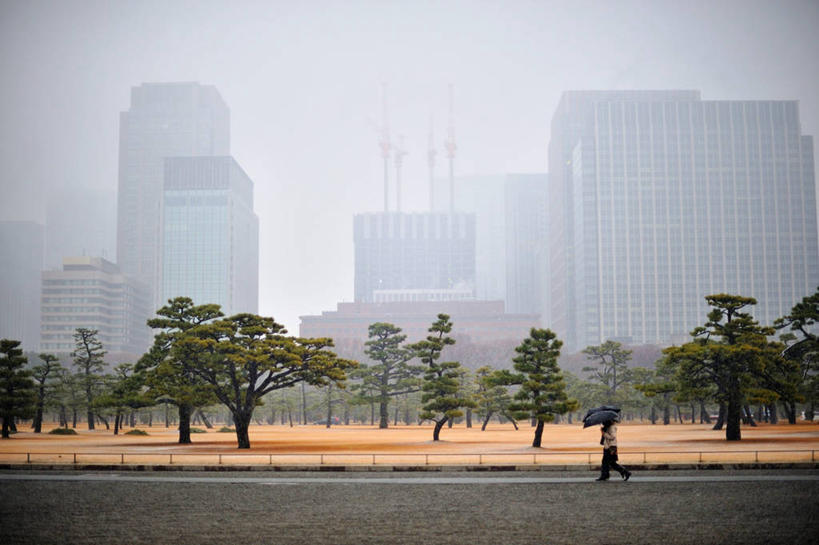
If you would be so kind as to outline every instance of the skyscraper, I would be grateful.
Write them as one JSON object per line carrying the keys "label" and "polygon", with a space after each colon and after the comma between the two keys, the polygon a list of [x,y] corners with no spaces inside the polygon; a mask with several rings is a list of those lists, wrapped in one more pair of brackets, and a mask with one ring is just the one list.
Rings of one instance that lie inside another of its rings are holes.
{"label": "skyscraper", "polygon": [[[391,296],[396,295],[396,290],[448,290],[454,298],[460,298],[465,290],[473,299],[475,294],[475,214],[454,213],[396,213],[386,212],[358,214],[354,218],[355,273],[355,302],[376,302],[384,291],[389,291]],[[429,293],[424,293],[422,297],[429,297]]]}
{"label": "skyscraper", "polygon": [[162,301],[179,296],[190,297],[197,304],[218,303],[226,315],[243,312],[256,313],[258,308],[258,219],[253,210],[253,183],[232,157],[173,157],[165,160],[162,242]]}
{"label": "skyscraper", "polygon": [[[454,177],[455,211],[475,215],[475,296],[480,300],[504,300],[506,290],[506,258],[504,192],[505,176],[501,175],[473,175]],[[447,212],[450,208],[449,179],[439,179],[439,193],[441,197],[435,200],[437,212]]]}
{"label": "skyscraper", "polygon": [[550,144],[550,196],[555,220],[551,225],[552,316],[559,333],[567,335],[569,351],[612,338],[635,343],[665,343],[682,337],[706,318],[704,295],[725,292],[755,297],[759,304],[752,310],[759,322],[770,323],[819,284],[819,267],[812,137],[801,134],[797,101],[702,101],[694,91],[646,91],[642,92],[565,92],[552,124],[554,138]]}
{"label": "skyscraper", "polygon": [[191,83],[151,83],[132,88],[130,109],[120,115],[120,133],[117,238],[117,262],[123,273],[133,277],[148,287],[152,304],[156,308],[163,302],[160,298],[161,258],[160,252],[161,240],[160,223],[163,192],[164,158],[176,156],[224,156],[230,153],[229,111],[215,87]]}
{"label": "skyscraper", "polygon": [[44,250],[44,230],[42,225],[31,221],[0,221],[0,338],[6,338],[20,341],[24,350],[37,350],[40,340],[40,274],[43,268]]}
{"label": "skyscraper", "polygon": [[525,313],[541,315],[542,323],[548,324],[547,275],[547,184],[548,176],[544,174],[510,174],[506,176],[504,201],[505,206],[506,286],[506,310],[511,313]]}

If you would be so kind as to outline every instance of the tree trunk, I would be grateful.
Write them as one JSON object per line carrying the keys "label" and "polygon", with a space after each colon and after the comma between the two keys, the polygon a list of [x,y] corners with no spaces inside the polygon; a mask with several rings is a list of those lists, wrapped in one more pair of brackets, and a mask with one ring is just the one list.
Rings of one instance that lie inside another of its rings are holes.
{"label": "tree trunk", "polygon": [[287,414],[289,423],[289,427],[294,427],[294,425],[292,415],[292,411],[290,407],[288,405],[288,409]]}
{"label": "tree trunk", "polygon": [[779,419],[778,414],[777,406],[775,402],[769,404],[768,408],[770,423],[773,424],[777,424]]}
{"label": "tree trunk", "polygon": [[72,408],[72,429],[75,429],[77,426],[78,414],[76,408]]}
{"label": "tree trunk", "polygon": [[164,403],[165,413],[165,427],[169,429],[169,408],[168,403]]}
{"label": "tree trunk", "polygon": [[248,414],[234,414],[233,416],[238,446],[239,449],[250,449],[249,432],[249,426],[252,416],[252,412]]}
{"label": "tree trunk", "polygon": [[387,429],[389,424],[388,403],[388,397],[382,394],[379,400],[379,429]]}
{"label": "tree trunk", "polygon": [[485,430],[490,419],[493,413],[492,412],[488,412],[482,423],[481,431],[485,431]]}
{"label": "tree trunk", "polygon": [[466,413],[466,428],[471,428],[473,427],[472,422],[472,410],[471,408],[467,408]]}
{"label": "tree trunk", "polygon": [[45,388],[44,384],[41,384],[38,390],[37,408],[33,424],[33,428],[34,433],[41,433],[43,416],[44,406],[45,392]]}
{"label": "tree trunk", "polygon": [[737,387],[734,391],[730,392],[725,416],[726,424],[726,440],[731,441],[737,441],[741,440],[741,414],[742,410],[741,401],[741,396]]}
{"label": "tree trunk", "polygon": [[187,404],[179,404],[178,408],[179,418],[179,444],[191,444],[191,435],[190,431],[191,415],[193,407]]}
{"label": "tree trunk", "polygon": [[707,411],[707,409],[705,405],[705,402],[701,400],[700,403],[700,422],[701,424],[706,423],[711,423],[711,419]]}
{"label": "tree trunk", "polygon": [[726,412],[727,412],[726,406],[724,403],[720,403],[719,408],[717,420],[713,426],[712,430],[718,431],[722,429],[725,423]]}
{"label": "tree trunk", "polygon": [[59,426],[68,429],[68,422],[67,409],[65,405],[60,405],[59,416]]}
{"label": "tree trunk", "polygon": [[541,447],[543,430],[544,428],[544,422],[538,419],[537,424],[535,431],[534,438],[532,445],[534,447]]}
{"label": "tree trunk", "polygon": [[110,426],[108,421],[107,418],[104,417],[98,414],[97,413],[96,418],[99,420],[105,425],[106,429],[106,430],[110,430]]}
{"label": "tree trunk", "polygon": [[650,411],[650,418],[651,424],[656,424],[657,418],[657,414],[655,405],[652,403]]}
{"label": "tree trunk", "polygon": [[511,417],[508,417],[508,418],[513,425],[513,426],[516,432],[519,429],[515,419]]}
{"label": "tree trunk", "polygon": [[748,422],[751,427],[756,427],[757,425],[752,412],[750,408],[750,406],[746,405],[745,404],[744,409]]}
{"label": "tree trunk", "polygon": [[114,435],[118,435],[119,433],[120,424],[121,416],[119,411],[117,411],[115,415],[114,430]]}
{"label": "tree trunk", "polygon": [[302,380],[301,387],[302,402],[301,411],[301,425],[307,425],[306,404],[306,387],[304,382]]}
{"label": "tree trunk", "polygon": [[327,391],[327,403],[326,424],[326,428],[330,429],[332,420],[332,384],[329,384]]}
{"label": "tree trunk", "polygon": [[438,421],[435,421],[435,425],[433,435],[433,441],[438,441],[439,439],[440,432],[445,423],[449,420],[448,417],[444,416],[442,420]]}
{"label": "tree trunk", "polygon": [[2,418],[2,439],[6,439],[10,438],[10,433],[9,424],[6,418]]}
{"label": "tree trunk", "polygon": [[396,401],[395,406],[393,418],[393,425],[396,426],[398,425],[400,411],[400,407],[398,403]]}
{"label": "tree trunk", "polygon": [[797,416],[796,403],[787,402],[783,402],[783,407],[785,411],[789,424],[796,424]]}
{"label": "tree trunk", "polygon": [[812,422],[814,420],[815,412],[815,406],[813,401],[811,401],[807,406],[805,412],[805,419]]}
{"label": "tree trunk", "polygon": [[87,411],[87,420],[88,430],[94,430],[95,428],[94,415],[90,407]]}

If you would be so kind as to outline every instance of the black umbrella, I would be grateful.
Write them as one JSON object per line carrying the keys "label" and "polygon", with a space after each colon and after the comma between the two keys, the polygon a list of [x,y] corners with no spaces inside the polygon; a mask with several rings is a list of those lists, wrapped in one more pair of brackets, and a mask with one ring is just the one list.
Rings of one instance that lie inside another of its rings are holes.
{"label": "black umbrella", "polygon": [[594,408],[588,410],[587,414],[584,416],[583,420],[584,420],[594,413],[605,411],[611,411],[615,412],[619,414],[622,410],[618,407],[606,405]]}
{"label": "black umbrella", "polygon": [[618,421],[620,417],[617,411],[609,410],[603,410],[595,412],[589,414],[583,419],[584,423],[584,428],[590,427],[598,424],[602,424],[608,421]]}

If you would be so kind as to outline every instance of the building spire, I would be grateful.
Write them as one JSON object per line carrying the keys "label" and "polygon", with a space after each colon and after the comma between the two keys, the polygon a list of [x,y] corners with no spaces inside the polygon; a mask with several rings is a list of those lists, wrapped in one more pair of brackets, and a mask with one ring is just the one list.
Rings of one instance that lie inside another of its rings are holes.
{"label": "building spire", "polygon": [[399,135],[399,141],[394,147],[394,158],[396,173],[396,211],[401,213],[401,172],[403,157],[408,154],[404,146],[404,140],[403,135]]}

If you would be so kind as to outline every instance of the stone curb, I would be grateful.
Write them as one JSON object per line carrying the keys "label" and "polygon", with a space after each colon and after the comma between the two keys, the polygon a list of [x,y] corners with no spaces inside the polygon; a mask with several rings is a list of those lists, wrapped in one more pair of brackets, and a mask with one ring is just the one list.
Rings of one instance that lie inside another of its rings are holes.
{"label": "stone curb", "polygon": [[[165,472],[171,471],[224,472],[234,471],[241,472],[263,471],[278,472],[560,472],[599,471],[600,465],[534,465],[530,464],[520,465],[365,465],[218,465],[158,464],[52,464],[28,463],[16,464],[2,463],[0,470],[65,471],[142,471]],[[636,471],[680,470],[753,470],[804,469],[815,470],[819,469],[819,462],[797,462],[793,463],[759,463],[655,464],[629,464],[629,469]]]}

